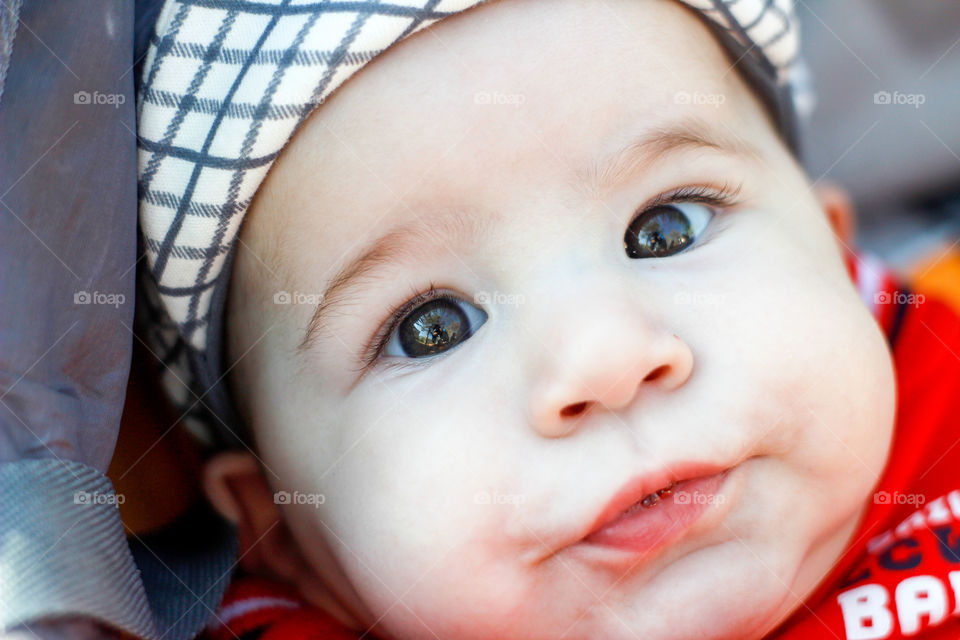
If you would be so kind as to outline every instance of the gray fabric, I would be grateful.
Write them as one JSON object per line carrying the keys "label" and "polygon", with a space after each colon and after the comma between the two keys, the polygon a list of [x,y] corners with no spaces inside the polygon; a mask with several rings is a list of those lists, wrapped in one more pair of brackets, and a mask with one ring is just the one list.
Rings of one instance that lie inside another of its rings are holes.
{"label": "gray fabric", "polygon": [[26,621],[69,612],[83,612],[90,617],[101,619],[129,632],[148,638],[158,638],[138,572],[133,570],[132,559],[116,505],[117,497],[109,480],[96,470],[78,463],[49,458],[0,464],[0,604],[0,628],[11,628]]}
{"label": "gray fabric", "polygon": [[[153,622],[139,576],[125,538],[110,484],[103,474],[114,451],[130,361],[131,337],[124,325],[132,322],[133,281],[123,273],[135,262],[135,168],[132,81],[127,73],[132,35],[132,10],[122,1],[99,4],[96,12],[75,4],[28,1],[19,6],[16,41],[9,59],[0,114],[0,336],[0,598],[0,623],[4,628],[48,616],[82,613],[134,631],[151,635]],[[127,98],[122,105],[93,104],[93,92]],[[101,292],[124,304],[83,304],[85,291],[92,301]],[[91,497],[91,501],[75,500],[75,494]]]}
{"label": "gray fabric", "polygon": [[[83,3],[24,2],[0,112],[0,303],[0,423],[0,461],[50,457],[81,462],[104,472],[113,454],[131,358],[136,240],[136,166],[132,66],[132,6],[122,0],[97,3],[95,12]],[[114,102],[96,104],[101,95]]]}
{"label": "gray fabric", "polygon": [[[191,546],[183,535],[174,546],[159,535],[127,543],[111,483],[103,474],[114,452],[131,360],[137,249],[136,146],[134,110],[134,4],[125,0],[99,0],[95,3],[0,0],[5,7],[20,11],[17,19],[0,23],[0,42],[8,48],[16,31],[0,109],[0,629],[19,628],[45,639],[97,632],[90,617],[150,639],[178,640],[195,637],[219,602],[236,557],[235,533],[229,528],[200,518],[207,543]],[[195,515],[177,526],[179,530],[194,528]]]}
{"label": "gray fabric", "polygon": [[17,28],[20,9],[22,4],[21,0],[7,0],[0,4],[0,102],[2,102],[4,84]]}
{"label": "gray fabric", "polygon": [[163,640],[184,640],[194,637],[213,616],[226,590],[237,560],[239,546],[234,527],[203,505],[199,505],[194,511],[173,525],[160,532],[131,541],[131,548],[143,575],[144,586]]}
{"label": "gray fabric", "polygon": [[129,637],[92,619],[69,616],[49,619],[29,624],[25,623],[9,631],[3,636],[3,640],[76,640],[105,640],[109,639],[124,640]]}

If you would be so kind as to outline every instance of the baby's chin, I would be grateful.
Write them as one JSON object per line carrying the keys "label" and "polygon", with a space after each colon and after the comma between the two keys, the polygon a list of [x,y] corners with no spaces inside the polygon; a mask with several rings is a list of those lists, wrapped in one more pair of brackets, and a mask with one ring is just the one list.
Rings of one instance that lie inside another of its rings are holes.
{"label": "baby's chin", "polygon": [[648,637],[667,640],[697,638],[716,640],[760,638],[788,615],[797,603],[791,592],[791,582],[796,570],[794,558],[757,557],[764,553],[762,549],[751,550],[746,542],[732,540],[699,550],[674,562],[643,587],[635,591],[624,590],[619,602],[612,603],[602,630],[585,628],[573,636],[580,638],[598,637],[631,639]]}
{"label": "baby's chin", "polygon": [[[546,640],[562,637],[566,640],[634,640],[638,638],[732,640],[759,639],[787,616],[793,608],[789,581],[795,571],[794,558],[758,558],[744,543],[729,540],[680,558],[655,576],[636,575],[602,589],[584,582],[571,572],[566,581],[558,579],[542,582],[521,595],[508,586],[502,592],[515,594],[499,604],[487,594],[471,593],[469,586],[456,593],[449,592],[432,601],[405,600],[408,609],[389,611],[379,623],[378,637],[400,640],[439,637],[468,640],[504,640],[511,638]],[[782,566],[765,570],[763,562]],[[416,617],[409,615],[409,609],[418,612]],[[430,599],[426,592],[419,596]]]}

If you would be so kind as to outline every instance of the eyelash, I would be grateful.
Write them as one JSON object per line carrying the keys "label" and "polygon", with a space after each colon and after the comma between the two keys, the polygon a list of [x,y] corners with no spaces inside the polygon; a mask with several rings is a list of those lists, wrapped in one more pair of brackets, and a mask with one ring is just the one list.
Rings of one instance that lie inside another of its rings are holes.
{"label": "eyelash", "polygon": [[683,187],[673,191],[660,194],[636,210],[631,218],[631,221],[646,211],[655,207],[681,202],[694,202],[706,204],[725,209],[731,208],[738,204],[737,200],[743,185],[742,181],[732,188],[727,182],[717,188],[706,186]]}
{"label": "eyelash", "polygon": [[407,315],[419,306],[428,302],[445,298],[454,301],[460,301],[460,299],[441,290],[431,281],[428,289],[401,304],[388,315],[389,321],[383,330],[379,332],[375,338],[365,350],[362,367],[358,370],[367,370],[380,356],[392,334]]}
{"label": "eyelash", "polygon": [[[659,194],[636,210],[631,218],[631,221],[646,211],[655,207],[681,202],[695,202],[709,205],[722,209],[729,209],[736,205],[742,186],[742,182],[731,188],[729,184],[725,183],[716,189],[706,186],[685,187],[669,192]],[[443,299],[460,302],[462,300],[440,289],[431,281],[427,290],[421,292],[392,310],[388,316],[389,320],[384,329],[379,332],[364,351],[362,365],[357,371],[364,371],[370,368],[381,355],[388,341],[405,317],[416,308],[428,302]],[[428,360],[432,358],[422,358],[419,360]],[[410,366],[406,363],[400,366]]]}

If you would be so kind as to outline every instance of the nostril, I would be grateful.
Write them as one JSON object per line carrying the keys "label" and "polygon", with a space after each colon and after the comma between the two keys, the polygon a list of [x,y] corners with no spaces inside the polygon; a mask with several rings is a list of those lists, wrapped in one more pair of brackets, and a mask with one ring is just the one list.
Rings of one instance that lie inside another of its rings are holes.
{"label": "nostril", "polygon": [[661,365],[649,373],[644,379],[644,381],[651,381],[656,379],[660,377],[666,373],[669,368],[668,365]]}
{"label": "nostril", "polygon": [[568,417],[575,416],[583,412],[587,404],[586,402],[581,402],[575,404],[569,405],[565,407],[561,410],[561,415],[564,417]]}

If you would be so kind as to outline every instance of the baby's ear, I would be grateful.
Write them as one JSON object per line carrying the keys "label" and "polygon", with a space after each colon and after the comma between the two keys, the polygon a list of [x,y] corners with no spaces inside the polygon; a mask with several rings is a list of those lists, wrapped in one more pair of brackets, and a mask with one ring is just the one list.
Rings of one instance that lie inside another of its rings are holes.
{"label": "baby's ear", "polygon": [[259,463],[251,453],[244,451],[229,451],[215,454],[204,464],[203,483],[206,497],[217,512],[236,526],[239,540],[240,565],[252,574],[276,578],[293,583],[297,582],[299,572],[304,562],[274,499],[274,493],[266,479]]}
{"label": "baby's ear", "polygon": [[853,246],[856,232],[856,212],[853,202],[845,188],[836,183],[824,180],[817,184],[814,191],[826,216],[828,222],[843,248],[847,249]]}

